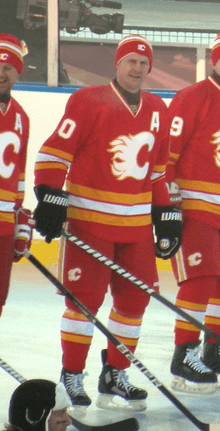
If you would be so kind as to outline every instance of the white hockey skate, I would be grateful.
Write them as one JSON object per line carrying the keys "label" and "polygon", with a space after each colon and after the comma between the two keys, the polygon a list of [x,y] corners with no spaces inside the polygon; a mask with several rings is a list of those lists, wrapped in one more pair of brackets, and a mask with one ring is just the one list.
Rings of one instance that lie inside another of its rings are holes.
{"label": "white hockey skate", "polygon": [[72,373],[63,368],[61,374],[60,380],[64,385],[65,387],[73,407],[74,408],[73,413],[75,416],[82,417],[86,416],[86,410],[89,406],[91,404],[91,400],[86,393],[83,386],[83,380],[86,374],[87,373],[83,374],[83,372],[77,373]]}
{"label": "white hockey skate", "polygon": [[128,378],[124,370],[119,370],[113,367],[106,363],[106,355],[107,351],[103,349],[102,354],[103,368],[99,378],[99,382],[98,387],[99,395],[96,403],[99,408],[107,409],[120,410],[143,411],[147,409],[146,404],[147,392],[143,389],[141,389],[129,383]]}
{"label": "white hockey skate", "polygon": [[204,364],[201,358],[201,349],[198,343],[186,343],[179,346],[176,346],[171,364],[171,373],[175,376],[171,384],[172,389],[182,392],[193,394],[209,394],[215,392],[216,388],[217,378],[216,374],[209,368]]}

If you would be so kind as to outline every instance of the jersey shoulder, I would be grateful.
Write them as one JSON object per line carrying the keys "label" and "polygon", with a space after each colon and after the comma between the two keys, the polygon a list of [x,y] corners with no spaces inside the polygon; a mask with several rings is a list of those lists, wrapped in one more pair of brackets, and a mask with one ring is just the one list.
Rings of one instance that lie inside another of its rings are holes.
{"label": "jersey shoulder", "polygon": [[205,97],[207,93],[207,91],[210,85],[208,78],[207,79],[200,81],[189,86],[185,88],[180,90],[174,95],[173,100],[180,99],[178,100],[182,100],[193,97],[199,97],[200,101],[201,99],[201,98]]}
{"label": "jersey shoulder", "polygon": [[142,95],[143,103],[147,105],[151,106],[151,109],[156,109],[166,113],[168,112],[168,108],[166,104],[163,99],[159,96],[152,93],[146,90],[142,90]]}
{"label": "jersey shoulder", "polygon": [[12,97],[11,98],[11,108],[16,111],[24,117],[22,118],[26,118],[25,119],[29,124],[29,118],[27,114],[21,105]]}
{"label": "jersey shoulder", "polygon": [[100,101],[102,100],[102,96],[110,89],[110,85],[103,85],[99,86],[94,86],[84,87],[74,92],[70,97],[68,102],[69,104],[76,103],[86,103],[91,102],[89,103]]}

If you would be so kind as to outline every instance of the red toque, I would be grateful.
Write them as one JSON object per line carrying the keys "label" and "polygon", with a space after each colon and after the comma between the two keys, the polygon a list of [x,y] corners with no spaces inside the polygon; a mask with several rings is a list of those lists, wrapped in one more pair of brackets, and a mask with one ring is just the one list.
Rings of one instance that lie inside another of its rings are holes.
{"label": "red toque", "polygon": [[22,45],[20,41],[14,36],[9,34],[1,33],[0,34],[0,62],[3,63],[8,63],[16,68],[19,74],[22,74],[23,68],[23,58]]}
{"label": "red toque", "polygon": [[219,58],[220,60],[220,34],[219,32],[214,41],[214,42],[211,53],[211,59],[214,66]]}
{"label": "red toque", "polygon": [[145,56],[149,59],[150,65],[149,73],[152,67],[153,57],[153,52],[151,44],[142,36],[137,34],[134,34],[129,36],[125,36],[119,43],[116,51],[115,62],[115,66],[124,58],[128,55],[134,53]]}

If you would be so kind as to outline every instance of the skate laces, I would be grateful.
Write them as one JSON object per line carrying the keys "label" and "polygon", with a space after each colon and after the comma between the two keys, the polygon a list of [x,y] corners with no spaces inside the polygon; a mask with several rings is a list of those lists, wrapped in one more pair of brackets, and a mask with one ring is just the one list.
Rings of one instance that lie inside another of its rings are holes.
{"label": "skate laces", "polygon": [[187,353],[183,361],[183,363],[187,364],[188,365],[193,369],[201,373],[210,372],[210,369],[202,362],[200,358],[202,349],[200,348],[202,347],[198,346],[193,349],[188,348],[186,352],[188,352]]}
{"label": "skate laces", "polygon": [[75,374],[66,373],[65,378],[65,385],[67,390],[70,395],[77,396],[81,396],[79,395],[85,396],[86,394],[83,385],[83,380],[88,374],[86,371],[85,373],[81,373]]}
{"label": "skate laces", "polygon": [[125,389],[126,393],[129,395],[130,391],[137,389],[136,387],[135,387],[131,384],[130,383],[128,379],[128,375],[126,374],[125,370],[119,370],[115,369],[114,372],[114,377],[116,381],[117,386],[122,388]]}

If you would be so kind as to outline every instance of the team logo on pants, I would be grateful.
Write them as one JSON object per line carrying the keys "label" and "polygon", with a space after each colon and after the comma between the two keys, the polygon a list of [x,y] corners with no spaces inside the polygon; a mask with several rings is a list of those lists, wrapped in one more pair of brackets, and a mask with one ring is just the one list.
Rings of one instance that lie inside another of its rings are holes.
{"label": "team logo on pants", "polygon": [[202,254],[198,252],[197,252],[189,256],[188,257],[188,263],[190,267],[199,265],[202,261]]}
{"label": "team logo on pants", "polygon": [[71,269],[68,273],[68,280],[71,281],[76,281],[80,279],[82,272],[80,268],[73,268],[75,269]]}

